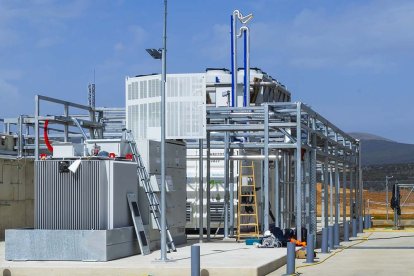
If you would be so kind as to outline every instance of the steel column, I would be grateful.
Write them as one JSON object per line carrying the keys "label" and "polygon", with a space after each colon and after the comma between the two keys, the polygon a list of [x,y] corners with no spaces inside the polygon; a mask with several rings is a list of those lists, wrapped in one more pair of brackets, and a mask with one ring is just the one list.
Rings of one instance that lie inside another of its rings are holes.
{"label": "steel column", "polygon": [[328,168],[329,172],[329,208],[329,213],[330,219],[329,223],[332,225],[334,223],[333,214],[333,183],[332,170],[333,170],[331,165],[329,164]]}
{"label": "steel column", "polygon": [[275,226],[280,228],[281,226],[281,222],[280,217],[281,219],[280,208],[280,189],[279,170],[279,160],[277,157],[274,161],[275,166],[274,171],[274,198],[275,222]]}
{"label": "steel column", "polygon": [[350,181],[350,189],[349,187],[350,193],[349,201],[350,205],[350,220],[352,221],[353,218],[355,218],[354,201],[354,177],[353,175],[354,167],[352,166],[349,167]]}
{"label": "steel column", "polygon": [[302,143],[301,130],[301,103],[299,102],[296,109],[296,121],[297,125],[296,136],[296,144],[295,169],[296,177],[295,181],[296,185],[296,221],[297,239],[302,240],[302,202],[302,188],[301,165],[301,147]]}
{"label": "steel column", "polygon": [[228,132],[225,132],[224,163],[224,238],[228,238],[229,234],[228,229],[229,231],[229,178],[229,137]]}
{"label": "steel column", "polygon": [[308,151],[304,154],[304,162],[303,175],[305,183],[304,184],[304,200],[302,201],[305,205],[305,211],[303,216],[303,220],[305,221],[306,228],[309,234],[310,232],[310,226],[311,222],[310,215],[311,206],[310,193],[310,184],[311,186],[310,179],[310,159],[311,153],[312,152]]}
{"label": "steel column", "polygon": [[317,171],[316,148],[315,150],[316,144],[316,136],[314,133],[312,136],[312,149],[310,153],[310,226],[309,233],[314,235],[312,236],[316,238],[317,226],[317,179],[316,175]]}
{"label": "steel column", "polygon": [[[233,236],[234,234],[234,218],[235,214],[234,209],[234,160],[230,160],[230,196],[229,194],[230,202],[230,207],[229,205],[230,213],[230,220],[229,224],[230,230],[230,236]],[[232,156],[234,152],[234,151],[232,148],[231,153]]]}
{"label": "steel column", "polygon": [[264,107],[264,157],[265,155],[264,164],[264,181],[263,185],[264,203],[264,231],[269,230],[269,150],[268,146],[269,138],[269,105],[265,104]]}
{"label": "steel column", "polygon": [[35,160],[38,160],[39,158],[39,138],[40,140],[39,133],[39,112],[40,108],[39,101],[39,97],[37,94],[35,97]]}
{"label": "steel column", "polygon": [[18,121],[19,125],[18,142],[18,155],[20,158],[23,157],[23,119],[24,121],[23,115],[20,115]]}
{"label": "steel column", "polygon": [[[324,219],[324,223],[323,227],[328,228],[329,224],[328,211],[328,170],[328,157],[325,157],[323,172],[324,170],[324,181],[323,186],[324,186],[323,190],[324,190],[323,196],[324,214],[323,212]],[[325,143],[325,148],[327,151],[327,140]]]}
{"label": "steel column", "polygon": [[287,216],[286,212],[287,208],[286,203],[286,174],[287,176],[286,169],[286,153],[284,150],[282,153],[282,176],[281,195],[281,228],[284,229],[286,228],[286,220]]}
{"label": "steel column", "polygon": [[[340,211],[340,182],[339,169],[338,162],[339,161],[335,160],[335,197],[336,195],[335,204],[335,223],[339,225]],[[337,149],[336,152],[337,153],[338,153]]]}
{"label": "steel column", "polygon": [[[64,128],[64,142],[68,142],[69,127],[67,123],[65,123]],[[66,103],[64,106],[64,116],[68,117],[69,115],[69,107]]]}
{"label": "steel column", "polygon": [[344,226],[345,226],[347,216],[346,215],[346,204],[347,202],[346,197],[347,179],[346,175],[347,176],[346,164],[344,162],[342,171],[343,181],[343,220],[342,218],[343,222]]}
{"label": "steel column", "polygon": [[206,167],[207,165],[206,172],[206,181],[207,185],[206,190],[206,221],[207,241],[210,241],[211,221],[211,213],[210,206],[211,196],[210,175],[210,165],[211,167],[210,160],[210,150],[211,152],[210,145],[210,133],[211,132],[207,131],[206,144],[207,148],[206,157],[207,158],[206,163],[207,161]]}
{"label": "steel column", "polygon": [[362,216],[362,212],[363,206],[362,208],[363,196],[363,189],[362,172],[361,155],[361,151],[362,143],[360,140],[359,144],[358,153],[358,172],[360,188],[360,216]]}
{"label": "steel column", "polygon": [[204,231],[203,222],[203,207],[204,203],[203,194],[203,140],[199,138],[199,185],[198,189],[199,195],[199,241],[202,242],[203,240],[203,229]]}

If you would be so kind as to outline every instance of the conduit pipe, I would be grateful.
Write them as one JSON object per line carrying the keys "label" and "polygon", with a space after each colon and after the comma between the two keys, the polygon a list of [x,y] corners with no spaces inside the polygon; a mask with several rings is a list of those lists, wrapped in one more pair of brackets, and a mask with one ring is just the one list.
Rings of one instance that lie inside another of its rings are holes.
{"label": "conduit pipe", "polygon": [[[230,156],[229,159],[232,160],[264,160],[265,156],[263,155],[236,155],[234,156]],[[224,157],[222,156],[212,156],[211,155],[210,160],[224,160]],[[269,155],[269,160],[273,160],[280,159],[280,157],[275,155]],[[190,160],[197,160],[200,158],[197,156],[187,156],[187,159]],[[203,157],[203,159],[207,159],[207,157]]]}
{"label": "conduit pipe", "polygon": [[231,74],[232,78],[231,93],[231,106],[233,107],[237,106],[237,99],[236,95],[237,85],[237,46],[236,27],[236,17],[240,17],[240,13],[239,10],[235,10],[234,12],[233,10],[233,14],[231,17]]}
{"label": "conduit pipe", "polygon": [[244,35],[244,89],[243,102],[243,106],[245,107],[250,105],[250,31],[248,27],[243,25],[240,29],[240,33],[236,36],[239,38]]}
{"label": "conduit pipe", "polygon": [[49,121],[47,120],[45,120],[44,127],[44,137],[45,143],[48,149],[52,154],[53,152],[53,148],[51,144],[50,145],[50,141],[48,135],[48,127]]}

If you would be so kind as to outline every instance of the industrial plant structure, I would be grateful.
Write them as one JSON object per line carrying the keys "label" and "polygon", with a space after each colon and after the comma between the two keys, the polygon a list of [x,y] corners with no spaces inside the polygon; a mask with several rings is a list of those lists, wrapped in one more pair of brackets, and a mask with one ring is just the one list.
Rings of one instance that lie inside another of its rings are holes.
{"label": "industrial plant structure", "polygon": [[[175,251],[175,244],[186,243],[185,228],[199,230],[199,239],[209,241],[213,230],[222,229],[223,239],[257,236],[272,228],[294,229],[296,240],[306,240],[305,232],[316,235],[318,229],[317,202],[322,202],[321,227],[335,226],[335,244],[339,244],[339,227],[352,221],[353,230],[362,228],[363,209],[360,143],[304,103],[291,101],[291,94],[284,85],[258,68],[250,68],[249,49],[249,30],[246,24],[252,18],[235,11],[232,18],[232,70],[209,68],[204,73],[167,74],[165,86],[166,128],[162,129],[162,76],[158,74],[127,77],[125,81],[126,108],[97,108],[39,95],[35,99],[35,115],[2,120],[4,127],[0,145],[0,175],[1,189],[13,189],[16,181],[4,172],[9,165],[21,168],[22,161],[27,164],[25,183],[19,183],[29,193],[29,205],[24,206],[26,215],[34,210],[23,225],[3,225],[0,229],[30,227],[35,229],[6,229],[6,260],[73,260],[106,261],[139,253],[146,254],[152,250],[166,245],[170,251]],[[237,69],[236,42],[239,37],[244,37],[244,67]],[[61,106],[61,113],[52,116],[43,106],[45,102]],[[165,215],[168,223],[166,244],[162,243],[162,220]],[[166,190],[166,205],[160,204],[160,191]],[[322,183],[322,197],[317,199],[317,182]],[[5,193],[11,197],[0,200],[11,201],[16,199],[13,193]],[[243,25],[238,32],[235,24],[237,17]],[[165,129],[165,155],[160,154],[164,149],[162,135]],[[347,204],[351,207],[349,219],[346,212]],[[351,189],[350,197],[346,198],[346,189]],[[163,167],[164,163],[166,179],[162,179]],[[18,200],[27,200],[19,192]],[[4,204],[0,204],[0,208],[9,208]]]}

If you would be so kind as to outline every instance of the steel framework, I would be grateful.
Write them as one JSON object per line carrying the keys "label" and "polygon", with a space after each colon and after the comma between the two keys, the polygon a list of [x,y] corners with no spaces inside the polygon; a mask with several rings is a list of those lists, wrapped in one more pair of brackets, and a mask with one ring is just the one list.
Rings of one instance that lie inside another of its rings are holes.
{"label": "steel framework", "polygon": [[[224,205],[224,238],[231,236],[234,226],[234,212],[231,207],[233,191],[232,186],[234,175],[230,169],[233,160],[262,160],[262,230],[269,230],[270,209],[275,213],[274,221],[276,226],[283,228],[296,227],[298,238],[302,237],[302,227],[307,228],[308,233],[317,234],[317,197],[316,186],[319,179],[322,183],[322,224],[324,228],[331,224],[338,224],[341,215],[340,203],[342,199],[342,221],[346,221],[346,190],[349,186],[350,192],[351,217],[362,217],[362,181],[360,161],[360,143],[303,103],[285,103],[265,103],[260,106],[240,107],[207,107],[207,135],[205,143],[201,144],[198,148],[207,147],[207,168],[211,160],[218,158],[210,156],[210,149],[224,149],[224,175],[225,196]],[[207,185],[207,239],[210,239],[210,185]],[[274,182],[269,182],[269,168],[271,164],[274,168]],[[274,194],[273,208],[270,207],[270,187]],[[340,200],[340,182],[342,182],[343,198]],[[207,184],[209,182],[211,172],[207,169]],[[188,147],[196,148],[196,144],[188,143]],[[200,158],[200,168],[204,159]],[[202,214],[202,204],[200,204],[200,214]],[[331,214],[331,222],[327,215]],[[327,194],[331,195],[330,201]],[[328,210],[328,202],[331,206]]]}
{"label": "steel framework", "polygon": [[[306,105],[302,103],[281,102],[279,103],[264,103],[260,106],[238,107],[207,107],[207,135],[205,140],[201,142],[187,141],[187,148],[207,149],[205,158],[198,158],[200,163],[206,160],[207,164],[206,194],[199,190],[200,202],[206,197],[207,229],[207,241],[210,237],[210,161],[216,159],[224,159],[224,185],[225,189],[224,212],[224,237],[233,236],[235,217],[233,205],[234,199],[235,167],[234,162],[238,160],[261,160],[262,179],[261,184],[262,203],[261,218],[262,230],[269,229],[270,211],[274,212],[274,224],[281,228],[297,227],[297,236],[302,237],[302,226],[314,235],[317,230],[317,201],[322,203],[322,227],[339,223],[342,215],[342,223],[347,220],[346,189],[350,190],[349,202],[351,219],[362,217],[363,210],[360,142],[351,137]],[[37,157],[44,147],[39,132],[45,120],[49,120],[59,124],[51,129],[55,133],[49,136],[53,139],[66,141],[70,137],[82,137],[79,131],[73,128],[74,123],[71,117],[75,116],[83,127],[90,130],[89,135],[108,137],[119,135],[119,128],[125,125],[125,109],[94,109],[90,107],[42,96],[36,96],[36,116],[23,116],[13,119],[4,119],[4,133],[11,133],[12,127],[16,128],[15,135],[17,139],[16,149],[20,157]],[[41,116],[40,101],[51,102],[63,106],[63,115]],[[224,157],[212,156],[210,149],[220,149],[224,151]],[[317,182],[322,182],[322,190],[321,199],[317,198],[316,186]],[[78,113],[69,114],[69,108],[76,108]],[[269,167],[274,168],[272,177]],[[343,190],[341,200],[340,195],[341,185]],[[203,214],[201,203],[199,214]],[[204,233],[200,230],[200,240]]]}
{"label": "steel framework", "polygon": [[[42,152],[47,149],[43,142],[43,139],[39,133],[44,127],[44,121],[48,120],[55,125],[48,127],[49,133],[49,138],[54,141],[67,141],[71,138],[79,139],[83,137],[80,130],[72,127],[76,125],[72,118],[76,118],[82,128],[89,129],[89,134],[91,137],[108,138],[120,138],[122,135],[122,129],[125,128],[125,108],[92,108],[88,106],[40,95],[35,96],[36,115],[21,115],[16,118],[5,118],[0,120],[3,125],[3,129],[2,133],[15,136],[15,145],[14,150],[7,155],[3,155],[4,158],[34,158],[39,156],[39,152]],[[53,103],[62,106],[62,114],[58,115],[41,115],[41,102],[48,104]],[[75,109],[76,111],[70,110]]]}

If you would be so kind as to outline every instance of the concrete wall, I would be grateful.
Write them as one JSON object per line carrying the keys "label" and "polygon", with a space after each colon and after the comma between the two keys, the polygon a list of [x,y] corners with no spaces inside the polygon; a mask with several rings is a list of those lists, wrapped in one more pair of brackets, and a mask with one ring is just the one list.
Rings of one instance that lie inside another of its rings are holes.
{"label": "concrete wall", "polygon": [[34,223],[34,162],[30,160],[16,160],[0,159],[0,240],[4,240],[4,230],[12,228],[33,227]]}

